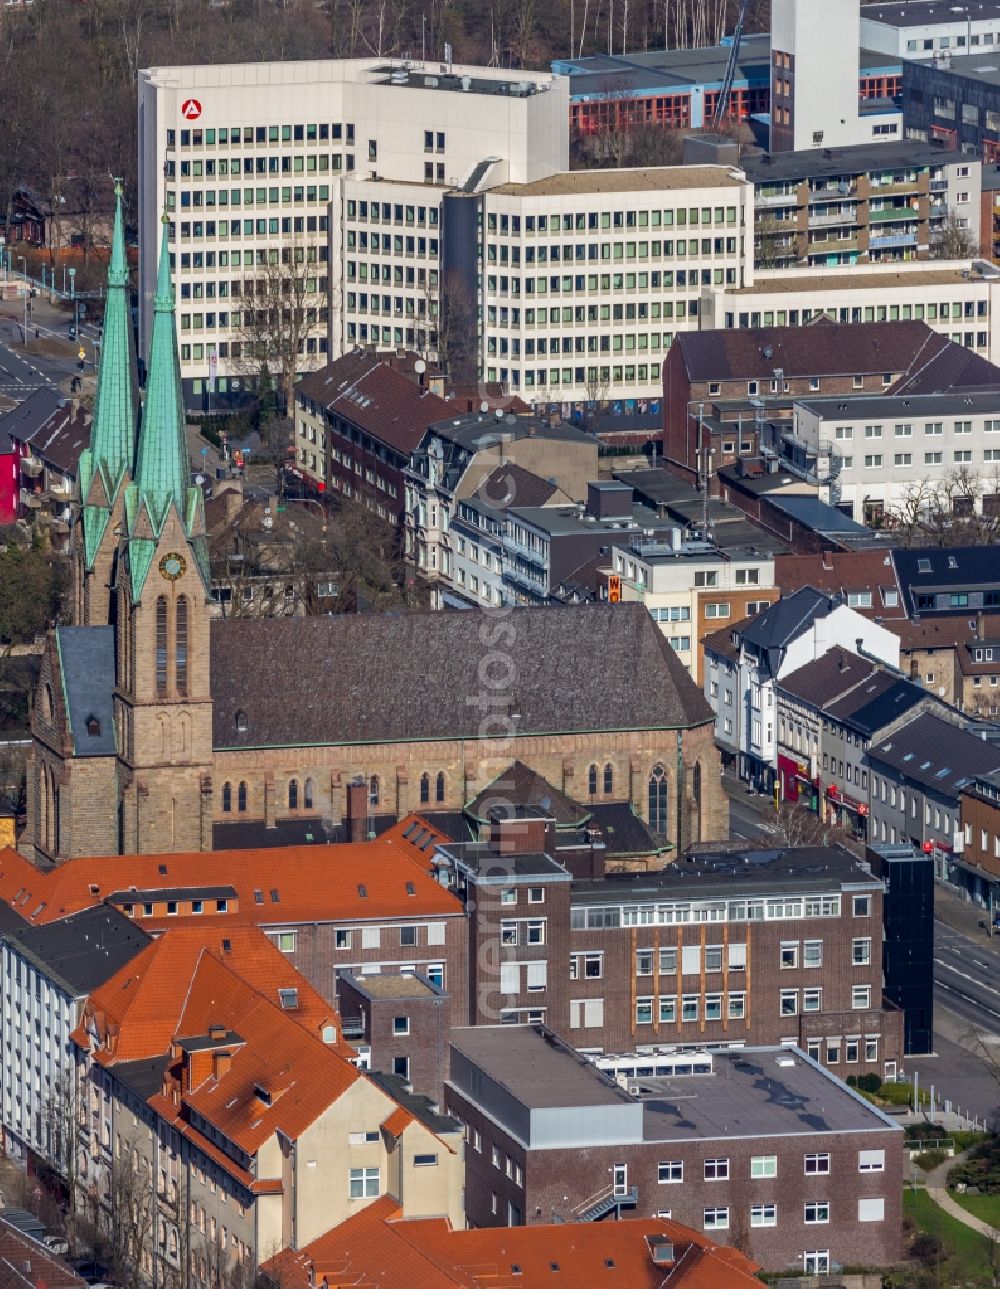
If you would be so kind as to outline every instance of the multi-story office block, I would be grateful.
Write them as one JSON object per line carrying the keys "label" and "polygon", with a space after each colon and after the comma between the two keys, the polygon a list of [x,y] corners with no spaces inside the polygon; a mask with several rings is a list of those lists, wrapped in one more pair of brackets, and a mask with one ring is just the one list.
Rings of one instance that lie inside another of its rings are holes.
{"label": "multi-story office block", "polygon": [[950,52],[967,53],[1000,45],[1000,5],[994,0],[977,0],[976,5],[943,5],[933,0],[909,0],[904,4],[885,4],[877,1],[860,6],[860,34],[863,45],[869,50],[878,51],[909,62],[927,62]]}
{"label": "multi-story office block", "polygon": [[[685,166],[672,168],[563,173],[528,184],[505,183],[482,195],[483,366],[487,379],[504,381],[525,399],[554,403],[659,398],[661,366],[676,332],[698,329],[701,292],[706,289],[735,290],[744,280],[747,257],[752,258],[753,192],[741,172],[718,166]],[[471,248],[464,270],[471,285],[476,268]]]}
{"label": "multi-story office block", "polygon": [[[315,368],[350,344],[347,301],[349,262],[355,262],[357,296],[378,278],[378,312],[365,300],[365,340],[382,345],[417,344],[417,300],[436,301],[442,195],[452,188],[474,190],[488,169],[493,182],[530,183],[568,167],[568,81],[545,74],[429,63],[417,66],[371,58],[339,61],[188,66],[144,70],[139,81],[140,351],[149,351],[159,214],[166,208],[171,224],[183,383],[188,404],[207,402],[211,357],[216,357],[217,405],[238,401],[249,374],[242,306],[269,270],[292,261],[316,268],[300,270],[310,313],[300,355],[300,369]],[[360,181],[351,215],[345,191]],[[424,325],[426,346],[436,346],[435,327]],[[376,180],[379,197],[373,210],[371,186]]]}

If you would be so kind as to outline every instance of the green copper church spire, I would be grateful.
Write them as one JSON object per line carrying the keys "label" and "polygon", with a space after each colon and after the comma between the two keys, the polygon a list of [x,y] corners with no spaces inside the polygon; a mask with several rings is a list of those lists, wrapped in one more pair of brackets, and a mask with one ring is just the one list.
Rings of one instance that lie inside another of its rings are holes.
{"label": "green copper church spire", "polygon": [[80,494],[84,509],[82,518],[86,566],[92,568],[115,500],[133,460],[139,409],[139,400],[123,225],[121,184],[115,183],[116,210],[107,280],[105,312],[90,445],[80,458]]}
{"label": "green copper church spire", "polygon": [[207,589],[210,582],[203,497],[199,488],[191,486],[185,410],[182,392],[168,242],[169,218],[164,212],[145,396],[138,439],[134,474],[125,496],[131,593],[136,601],[140,596],[164,528],[171,514],[175,513],[192,550],[198,571]]}
{"label": "green copper church spire", "polygon": [[183,516],[190,475],[185,414],[179,368],[168,240],[168,218],[164,213],[150,348],[146,394],[136,460],[135,481],[140,501],[145,502],[154,525],[159,528],[171,503],[175,504],[179,514]]}

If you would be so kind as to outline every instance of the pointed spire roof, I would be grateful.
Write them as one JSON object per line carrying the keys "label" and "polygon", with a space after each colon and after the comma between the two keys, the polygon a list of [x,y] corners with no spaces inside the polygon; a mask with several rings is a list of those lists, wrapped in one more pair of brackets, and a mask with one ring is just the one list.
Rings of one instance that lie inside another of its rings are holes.
{"label": "pointed spire roof", "polygon": [[107,280],[106,304],[90,446],[81,456],[79,479],[83,513],[84,552],[88,568],[92,565],[105,530],[112,505],[132,464],[140,406],[128,284],[129,276],[124,239],[121,184],[115,183],[116,211]]}
{"label": "pointed spire roof", "polygon": [[154,311],[145,402],[136,458],[135,483],[140,501],[145,503],[156,526],[160,527],[171,504],[176,505],[179,514],[183,516],[190,475],[185,416],[179,368],[168,240],[168,218],[164,213]]}
{"label": "pointed spire roof", "polygon": [[199,488],[191,486],[185,412],[180,372],[168,236],[170,218],[164,212],[148,366],[146,392],[137,444],[135,470],[125,498],[131,592],[136,601],[140,596],[168,516],[175,513],[187,537],[206,591],[210,584],[203,497]]}

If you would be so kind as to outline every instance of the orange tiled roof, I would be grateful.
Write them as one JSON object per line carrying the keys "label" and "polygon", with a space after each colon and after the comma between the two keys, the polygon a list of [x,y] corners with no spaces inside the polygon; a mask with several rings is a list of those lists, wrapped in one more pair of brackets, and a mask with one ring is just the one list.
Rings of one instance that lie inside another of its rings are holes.
{"label": "orange tiled roof", "polygon": [[395,1138],[399,1137],[405,1129],[413,1120],[413,1115],[404,1108],[400,1106],[388,1116],[381,1126],[384,1131]]}
{"label": "orange tiled roof", "polygon": [[[197,926],[175,926],[143,949],[132,961],[91,994],[85,1006],[83,1020],[74,1037],[80,1046],[90,1046],[89,1032],[92,1028],[107,1045],[94,1054],[101,1064],[150,1058],[167,1052],[177,1029],[202,954],[218,957],[227,963],[236,979],[277,1003],[281,989],[296,989],[298,1006],[286,1015],[313,1034],[319,1034],[325,1025],[334,1024],[340,1037],[339,1019],[335,1006],[324,1000],[263,932],[253,927],[213,926],[205,922]],[[342,1051],[354,1053],[344,1045]]]}
{"label": "orange tiled roof", "polygon": [[205,953],[198,962],[176,1031],[178,1041],[205,1036],[212,1024],[222,1024],[242,1040],[221,1078],[209,1073],[198,1086],[182,1091],[183,1102],[251,1156],[278,1130],[293,1140],[362,1076],[344,1056],[297,1024],[285,1011],[252,988],[219,959]]}
{"label": "orange tiled roof", "polygon": [[[630,1289],[750,1289],[758,1284],[755,1265],[734,1249],[716,1246],[703,1234],[663,1219],[638,1219],[617,1223],[577,1223],[454,1231],[444,1219],[405,1221],[392,1197],[383,1197],[300,1251],[284,1250],[262,1268],[285,1289],[311,1289],[322,1284],[331,1289],[363,1289],[390,1284],[405,1284],[411,1289],[445,1289],[449,1286],[479,1286],[488,1267],[490,1285],[502,1289],[552,1284],[552,1263],[556,1264],[568,1284],[628,1285]],[[674,1242],[674,1261],[654,1262],[649,1242],[659,1239]]]}
{"label": "orange tiled roof", "polygon": [[[444,836],[413,815],[376,840],[356,843],[177,854],[88,857],[73,860],[43,873],[10,847],[0,850],[0,900],[14,908],[31,925],[42,925],[118,895],[118,905],[141,892],[201,890],[229,887],[237,892],[238,911],[197,914],[199,924],[216,919],[232,924],[280,926],[298,923],[366,917],[461,916],[461,904],[427,873],[434,842]],[[179,916],[136,918],[147,929],[154,931],[178,924]]]}

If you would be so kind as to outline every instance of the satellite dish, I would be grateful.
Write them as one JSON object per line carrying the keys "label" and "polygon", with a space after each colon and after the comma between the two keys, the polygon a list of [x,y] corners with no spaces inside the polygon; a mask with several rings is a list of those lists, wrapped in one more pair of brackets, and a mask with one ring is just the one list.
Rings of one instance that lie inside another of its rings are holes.
{"label": "satellite dish", "polygon": [[194,481],[196,486],[200,487],[203,486],[206,481],[205,476],[197,474]]}
{"label": "satellite dish", "polygon": [[426,370],[426,364],[424,360],[418,359],[414,365],[414,371],[418,374],[423,374]]}

